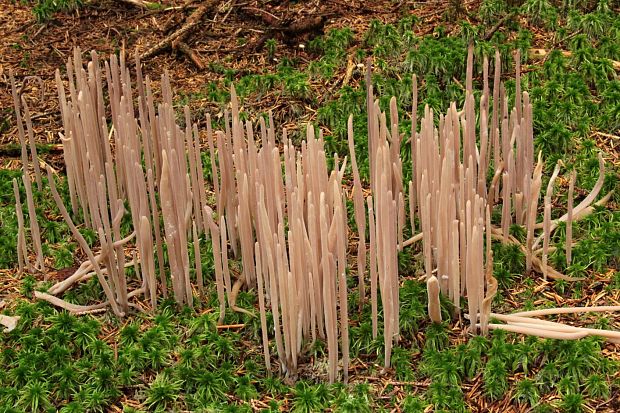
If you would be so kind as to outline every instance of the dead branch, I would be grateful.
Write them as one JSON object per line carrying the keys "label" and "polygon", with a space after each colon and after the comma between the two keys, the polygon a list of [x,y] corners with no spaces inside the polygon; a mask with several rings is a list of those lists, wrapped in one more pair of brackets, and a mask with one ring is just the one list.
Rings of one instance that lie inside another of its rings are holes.
{"label": "dead branch", "polygon": [[194,64],[199,70],[204,70],[204,65],[199,55],[186,43],[182,41],[177,41],[172,44],[173,49],[177,50],[182,53],[186,55]]}
{"label": "dead branch", "polygon": [[160,53],[166,49],[173,48],[175,44],[178,45],[184,41],[197,27],[205,14],[213,10],[221,2],[216,0],[208,0],[192,12],[192,13],[187,19],[184,25],[180,28],[155,45],[148,49],[140,55],[140,60],[143,61]]}
{"label": "dead branch", "polygon": [[490,40],[497,31],[498,30],[510,19],[514,16],[514,12],[512,12],[507,14],[501,19],[484,35],[483,40],[486,41]]}
{"label": "dead branch", "polygon": [[261,14],[257,15],[268,25],[270,26],[267,32],[261,36],[258,40],[249,43],[245,48],[255,51],[260,50],[266,42],[268,40],[272,38],[277,37],[286,42],[289,43],[298,36],[308,33],[315,32],[322,32],[326,20],[326,16],[313,16],[307,17],[285,24],[280,24],[272,19],[266,18]]}

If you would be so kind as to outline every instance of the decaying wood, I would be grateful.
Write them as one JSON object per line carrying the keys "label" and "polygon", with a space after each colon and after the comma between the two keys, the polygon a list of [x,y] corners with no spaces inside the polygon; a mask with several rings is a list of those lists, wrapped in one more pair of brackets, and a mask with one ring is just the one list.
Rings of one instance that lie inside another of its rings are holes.
{"label": "decaying wood", "polygon": [[254,7],[244,7],[241,11],[250,16],[259,19],[265,24],[266,24],[273,33],[277,32],[297,35],[322,29],[326,20],[326,16],[322,15],[319,16],[315,15],[305,16],[301,18],[293,20],[283,20],[268,12]]}
{"label": "decaying wood", "polygon": [[[322,33],[324,25],[327,20],[325,16],[310,16],[290,22],[283,22],[280,20],[275,20],[269,15],[262,14],[257,12],[255,16],[259,18],[269,26],[267,31],[255,41],[249,43],[245,48],[255,52],[260,50],[267,41],[272,38],[278,38],[287,43],[294,42],[298,36],[313,32]],[[250,14],[252,14],[248,8],[244,10]]]}
{"label": "decaying wood", "polygon": [[306,18],[295,21],[290,24],[286,26],[275,27],[274,29],[288,34],[300,34],[314,31],[322,29],[323,26],[326,20],[325,16],[311,16]]}

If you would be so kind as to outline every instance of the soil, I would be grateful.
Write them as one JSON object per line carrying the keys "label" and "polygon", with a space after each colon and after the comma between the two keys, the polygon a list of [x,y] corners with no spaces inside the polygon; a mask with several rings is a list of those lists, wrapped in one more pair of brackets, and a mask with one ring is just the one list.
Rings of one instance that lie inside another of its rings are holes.
{"label": "soil", "polygon": [[[132,60],[134,53],[141,54],[182,26],[186,19],[201,3],[163,0],[159,10],[143,10],[124,2],[104,0],[88,2],[76,11],[57,13],[46,23],[37,22],[32,12],[32,5],[19,1],[6,0],[0,10],[0,95],[0,145],[17,141],[9,74],[13,71],[18,87],[26,98],[33,115],[37,142],[56,143],[61,127],[54,74],[57,69],[63,70],[75,47],[80,47],[84,55],[92,49],[102,55],[123,53]],[[416,2],[378,0],[371,3],[360,0],[315,0],[309,1],[230,0],[216,2],[215,11],[205,14],[194,32],[184,41],[205,65],[202,70],[178,49],[169,49],[142,61],[144,73],[157,80],[165,70],[170,72],[174,90],[190,96],[208,82],[222,80],[223,74],[210,69],[216,65],[237,70],[236,76],[271,69],[280,56],[295,58],[304,66],[313,58],[304,46],[308,41],[332,28],[347,26],[353,29],[358,40],[373,18],[388,23],[408,14],[416,14],[430,28],[451,7],[447,1]],[[271,100],[266,102],[246,102],[246,109],[273,109],[287,111],[282,103]],[[192,110],[201,113],[218,106],[204,98],[190,101]],[[263,46],[269,37],[278,39],[278,49],[272,60],[268,58]],[[477,7],[474,2],[469,2],[464,9]],[[10,167],[9,159],[5,159],[2,166]],[[303,116],[312,116],[312,111],[306,111]]]}

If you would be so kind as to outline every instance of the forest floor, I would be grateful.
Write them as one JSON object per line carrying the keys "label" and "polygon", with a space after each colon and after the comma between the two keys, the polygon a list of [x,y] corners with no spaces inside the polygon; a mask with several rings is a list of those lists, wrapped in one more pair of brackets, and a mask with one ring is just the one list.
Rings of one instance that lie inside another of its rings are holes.
{"label": "forest floor", "polygon": [[[234,71],[234,78],[238,79],[247,73],[258,73],[271,69],[281,56],[298,60],[302,68],[317,57],[306,48],[308,41],[334,28],[350,27],[354,32],[358,43],[374,18],[389,24],[408,14],[416,16],[426,23],[423,27],[431,33],[436,21],[450,7],[444,2],[406,2],[376,1],[370,5],[362,1],[319,0],[298,2],[253,0],[240,2],[218,1],[214,11],[208,14],[187,41],[206,67],[201,70],[185,54],[169,48],[142,62],[144,74],[156,80],[167,70],[171,75],[173,89],[187,95],[199,95],[207,83],[224,79],[224,70]],[[6,143],[16,139],[16,130],[10,113],[13,106],[7,74],[11,69],[16,77],[38,76],[43,83],[32,82],[28,88],[28,97],[35,111],[36,124],[48,133],[38,130],[37,139],[49,143],[57,141],[57,133],[61,127],[54,76],[55,70],[63,68],[76,46],[86,52],[94,49],[103,56],[124,52],[128,60],[133,58],[135,52],[141,54],[181,27],[187,17],[196,7],[190,2],[162,2],[161,9],[146,11],[120,2],[102,1],[93,3],[70,14],[59,14],[43,24],[37,23],[30,6],[17,2],[7,2],[0,11],[0,35],[4,41],[0,44],[0,80],[3,86],[0,90],[0,105],[3,109],[2,120],[12,127],[5,126],[1,142]],[[276,118],[285,119],[286,112],[285,103],[276,99],[263,99],[253,102],[243,102],[252,112],[281,109],[282,115]],[[192,109],[196,111],[202,109],[217,113],[221,107],[205,98],[192,100]],[[296,23],[313,22],[318,18],[321,22],[294,34],[278,29]],[[264,45],[266,38],[278,39],[277,51],[269,57]],[[312,111],[308,111],[298,120],[287,119],[291,126],[310,120]],[[330,90],[329,85],[315,85],[320,97]],[[345,76],[346,66],[335,76],[336,80]],[[475,7],[474,1],[465,6]]]}
{"label": "forest floor", "polygon": [[[8,367],[0,376],[0,412],[33,410],[62,411],[381,411],[390,412],[443,411],[502,412],[555,411],[620,412],[620,346],[592,338],[577,342],[535,339],[497,332],[486,338],[470,339],[461,317],[437,327],[426,321],[425,292],[420,283],[420,247],[401,257],[402,296],[411,299],[402,310],[412,318],[389,370],[381,369],[381,346],[366,336],[367,321],[361,316],[351,318],[352,341],[357,340],[348,385],[323,386],[325,350],[319,346],[306,352],[298,384],[264,372],[257,321],[230,313],[226,323],[233,326],[216,337],[208,303],[195,314],[163,308],[154,315],[136,315],[120,321],[107,314],[64,319],[52,307],[32,299],[32,290],[41,286],[41,274],[18,278],[10,253],[0,260],[0,296],[9,312],[23,317],[18,334],[0,333],[0,363]],[[216,2],[184,40],[192,54],[171,45],[142,60],[143,73],[156,81],[168,70],[178,107],[188,104],[199,127],[205,125],[206,112],[216,120],[222,117],[231,81],[240,91],[243,111],[253,120],[271,110],[278,126],[287,128],[291,136],[301,135],[308,121],[320,125],[335,152],[342,149],[342,124],[350,112],[361,112],[365,56],[373,56],[386,64],[377,66],[377,93],[405,96],[412,68],[426,67],[409,57],[406,43],[408,34],[437,48],[428,54],[447,54],[445,66],[427,68],[437,80],[441,106],[462,92],[462,73],[451,73],[450,65],[462,66],[468,28],[474,28],[473,39],[510,48],[574,50],[568,45],[588,29],[570,27],[566,18],[553,28],[522,15],[499,10],[488,19],[481,7],[491,1],[412,1],[314,0],[310,1],[231,0]],[[41,160],[62,172],[59,134],[62,130],[54,71],[67,75],[64,68],[75,47],[99,52],[101,60],[108,54],[124,55],[129,62],[181,28],[202,3],[164,1],[148,10],[120,1],[90,1],[73,11],[56,13],[43,23],[35,20],[30,3],[4,0],[0,10],[0,171],[18,171],[20,165],[9,73],[13,73],[31,111]],[[609,178],[604,191],[616,190],[609,203],[575,229],[583,245],[575,253],[576,265],[560,269],[584,277],[578,284],[542,280],[541,274],[524,274],[521,252],[498,246],[496,270],[505,275],[495,310],[501,312],[549,306],[620,305],[620,228],[618,172],[620,168],[620,113],[612,101],[619,95],[618,70],[590,80],[576,61],[564,60],[567,79],[560,101],[569,101],[568,92],[584,83],[587,93],[568,110],[574,117],[597,112],[585,131],[577,122],[565,128],[568,134],[549,135],[555,114],[564,113],[564,108],[540,106],[546,115],[536,124],[541,136],[551,141],[536,141],[552,166],[560,158],[587,176],[578,182],[577,197],[586,196],[597,177],[596,150],[603,151]],[[50,280],[64,278],[86,257],[62,236],[64,230],[46,227],[43,237],[58,231],[60,240],[49,242]],[[68,323],[68,337],[88,337],[71,348],[60,369],[42,368],[42,377],[31,378],[19,368],[44,365],[59,344],[53,328]],[[524,68],[527,85],[549,93],[555,75],[546,68],[558,57],[530,58]],[[577,326],[598,326],[620,331],[620,314],[587,314],[554,318]],[[91,282],[79,287],[72,298],[81,301],[101,299],[99,285]],[[0,208],[7,212],[13,204],[9,175],[2,175]],[[44,359],[24,362],[30,342],[38,342]],[[107,350],[113,351],[113,369],[105,375],[97,365]],[[189,366],[206,375],[211,368],[216,374],[203,384],[185,369]],[[33,383],[44,383],[40,402],[33,408]],[[192,338],[214,338],[203,355]],[[240,305],[255,307],[252,292],[241,294]],[[601,46],[605,33],[595,33],[590,47]],[[97,382],[98,375],[109,377],[110,387]],[[618,62],[618,57],[611,55],[591,58]],[[568,180],[559,178],[560,192],[566,192]],[[43,211],[51,221],[61,220],[49,211]],[[565,208],[565,197],[557,200],[559,209]],[[71,250],[70,260],[58,252]],[[121,364],[125,360],[134,360],[130,368]],[[159,385],[166,396],[156,398]],[[512,65],[504,77],[514,77]],[[620,30],[616,21],[609,32]],[[561,247],[563,234],[554,241]]]}

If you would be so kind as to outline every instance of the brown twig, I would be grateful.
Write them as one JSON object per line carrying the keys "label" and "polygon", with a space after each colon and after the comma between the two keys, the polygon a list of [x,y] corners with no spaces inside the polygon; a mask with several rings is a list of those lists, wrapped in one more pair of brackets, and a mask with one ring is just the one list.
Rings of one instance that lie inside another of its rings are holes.
{"label": "brown twig", "polygon": [[172,47],[177,50],[186,55],[194,64],[199,70],[204,70],[204,65],[199,55],[186,43],[182,41],[177,41],[172,43]]}
{"label": "brown twig", "polygon": [[486,41],[490,40],[497,30],[498,30],[502,27],[504,23],[514,16],[514,12],[512,12],[507,14],[501,19],[484,35],[483,40]]}
{"label": "brown twig", "polygon": [[166,49],[173,47],[182,43],[185,38],[195,30],[205,14],[213,10],[220,2],[216,0],[209,0],[193,11],[191,15],[187,19],[184,25],[161,41],[145,51],[140,57],[140,60],[143,61],[160,53]]}

